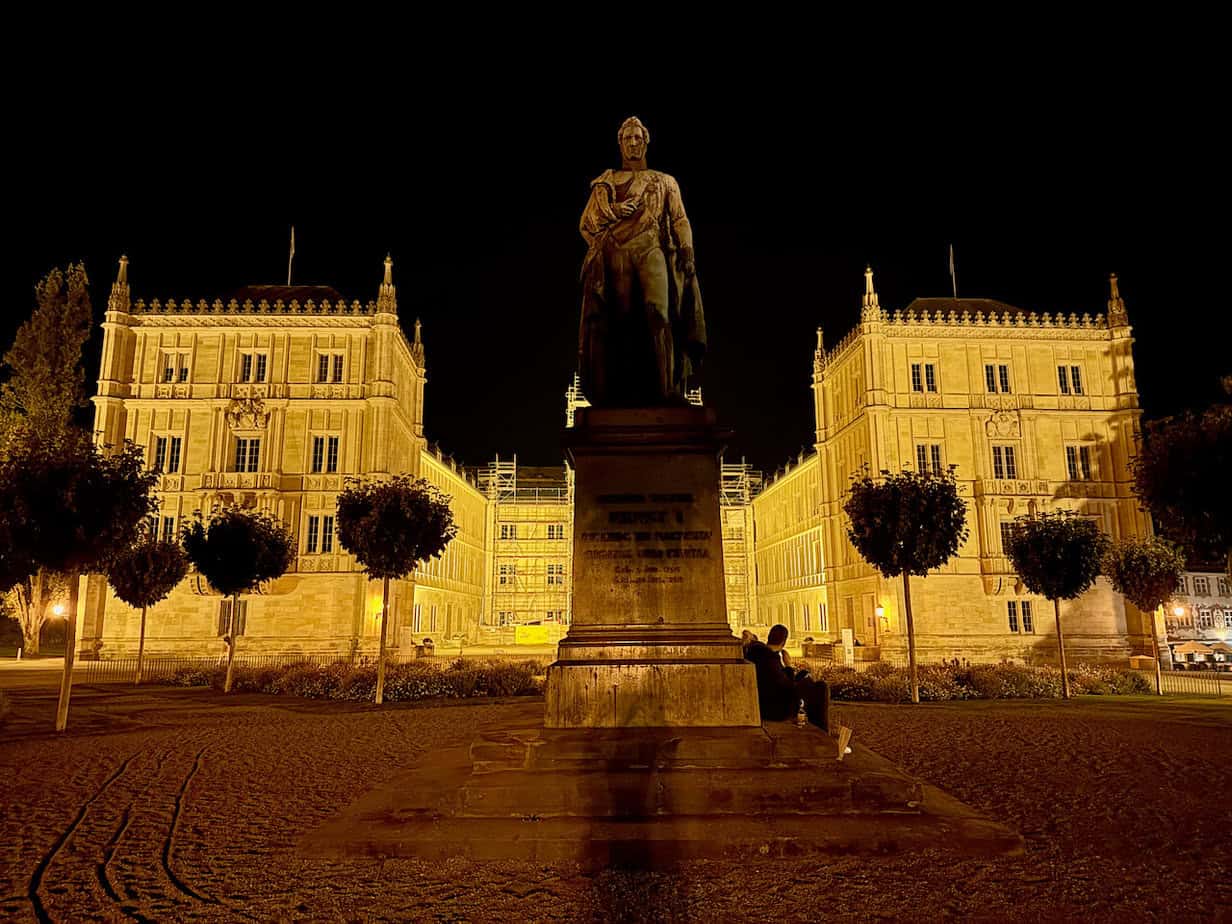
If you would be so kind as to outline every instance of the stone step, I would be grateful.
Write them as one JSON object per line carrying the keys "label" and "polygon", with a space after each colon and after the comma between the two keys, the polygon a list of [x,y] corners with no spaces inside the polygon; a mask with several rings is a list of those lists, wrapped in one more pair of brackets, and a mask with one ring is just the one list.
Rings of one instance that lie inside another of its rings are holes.
{"label": "stone step", "polygon": [[528,770],[474,775],[462,786],[457,812],[464,817],[544,818],[548,817],[643,818],[662,816],[758,815],[830,815],[857,812],[919,812],[924,797],[921,784],[900,774],[851,771],[834,761],[829,768],[715,769],[664,770],[655,768],[616,771],[558,770],[547,772]]}

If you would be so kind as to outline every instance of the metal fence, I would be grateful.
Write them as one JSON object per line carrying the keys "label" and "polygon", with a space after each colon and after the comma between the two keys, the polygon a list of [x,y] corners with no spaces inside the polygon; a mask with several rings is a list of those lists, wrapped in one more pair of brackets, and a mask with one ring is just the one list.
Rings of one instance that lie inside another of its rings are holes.
{"label": "metal fence", "polygon": [[[1161,686],[1164,694],[1185,695],[1197,695],[1232,696],[1232,675],[1223,675],[1213,672],[1187,671],[1161,671]],[[1153,686],[1154,672],[1144,672]]]}

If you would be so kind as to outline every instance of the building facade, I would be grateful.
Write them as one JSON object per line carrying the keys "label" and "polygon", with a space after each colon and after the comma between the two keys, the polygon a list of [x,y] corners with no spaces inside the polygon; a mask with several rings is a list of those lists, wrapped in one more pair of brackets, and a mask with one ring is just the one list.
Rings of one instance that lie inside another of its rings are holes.
{"label": "building facade", "polygon": [[1179,581],[1173,600],[1166,606],[1164,618],[1168,646],[1174,663],[1192,664],[1196,663],[1225,664],[1232,659],[1232,593],[1232,581],[1222,570],[1188,571]]}
{"label": "building facade", "polygon": [[[892,316],[881,309],[869,269],[859,324],[833,349],[826,350],[819,330],[814,369],[821,545],[825,555],[823,582],[831,637],[850,627],[858,641],[901,657],[905,644],[901,579],[885,580],[863,561],[846,538],[842,501],[851,475],[863,471],[953,467],[968,510],[969,537],[952,561],[925,579],[913,579],[911,596],[920,657],[1009,658],[1037,663],[1055,658],[1055,631],[1051,604],[1026,592],[1005,555],[1005,536],[1014,517],[1067,508],[1093,518],[1112,538],[1147,534],[1151,525],[1132,494],[1129,466],[1140,414],[1134,376],[1131,329],[1113,276],[1107,316],[1027,313],[989,299],[918,299]],[[1088,594],[1062,604],[1067,647],[1078,658],[1120,658],[1150,649],[1150,623],[1101,580]],[[802,525],[761,532],[767,536],[796,536]]]}
{"label": "building facade", "polygon": [[[406,472],[428,478],[452,497],[460,535],[439,559],[391,588],[391,645],[409,637],[422,605],[435,612],[445,633],[477,614],[482,593],[483,496],[463,475],[426,452],[423,431],[425,356],[418,321],[411,341],[402,332],[389,258],[375,302],[346,301],[333,289],[320,286],[258,286],[240,290],[227,301],[131,300],[124,258],[108,302],[95,411],[97,440],[113,446],[127,439],[143,448],[149,465],[158,470],[159,531],[170,537],[196,512],[236,504],[264,510],[292,527],[299,550],[290,572],[244,600],[240,647],[251,651],[352,653],[378,645],[381,590],[339,546],[335,528],[336,497],[346,478]],[[147,650],[199,652],[220,637],[222,601],[192,574],[153,613],[147,629]],[[136,649],[138,613],[115,598],[101,577],[91,577],[84,596],[80,645],[85,655],[118,656]]]}

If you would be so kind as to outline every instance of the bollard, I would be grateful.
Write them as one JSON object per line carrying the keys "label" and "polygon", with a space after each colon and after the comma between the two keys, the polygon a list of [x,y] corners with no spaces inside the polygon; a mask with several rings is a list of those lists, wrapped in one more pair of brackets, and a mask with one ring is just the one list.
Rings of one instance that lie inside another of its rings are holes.
{"label": "bollard", "polygon": [[16,660],[20,661],[22,658],[23,649],[19,646],[16,651]]}

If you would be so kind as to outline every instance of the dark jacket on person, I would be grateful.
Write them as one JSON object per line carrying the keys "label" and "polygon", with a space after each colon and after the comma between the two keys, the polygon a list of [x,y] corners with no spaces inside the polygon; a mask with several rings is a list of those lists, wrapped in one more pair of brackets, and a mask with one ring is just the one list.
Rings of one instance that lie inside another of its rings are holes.
{"label": "dark jacket on person", "polygon": [[745,658],[755,665],[761,718],[765,720],[780,721],[793,717],[798,709],[799,699],[794,682],[783,665],[779,653],[770,649],[762,642],[758,641],[750,644],[745,652]]}

